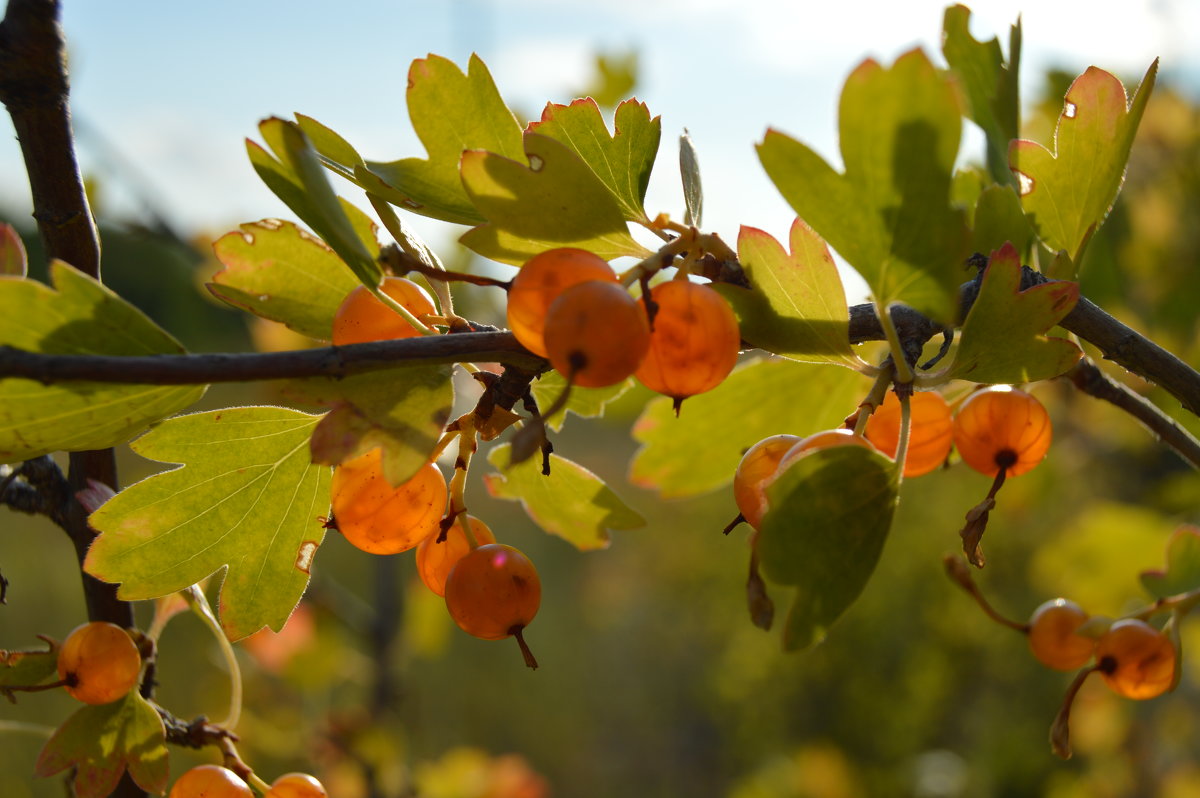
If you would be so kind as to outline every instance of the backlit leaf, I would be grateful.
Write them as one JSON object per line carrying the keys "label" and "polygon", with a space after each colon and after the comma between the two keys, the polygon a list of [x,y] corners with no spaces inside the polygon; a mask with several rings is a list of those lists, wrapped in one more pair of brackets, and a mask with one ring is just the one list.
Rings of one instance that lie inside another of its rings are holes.
{"label": "backlit leaf", "polygon": [[386,477],[393,486],[407,481],[429,459],[449,418],[453,397],[450,366],[442,365],[420,365],[354,375],[344,378],[317,378],[291,383],[286,390],[320,405],[332,408],[312,433],[311,450],[313,463],[335,465],[378,447],[383,447],[382,465]]}
{"label": "backlit leaf", "polygon": [[1200,587],[1200,528],[1189,524],[1183,524],[1175,530],[1168,542],[1166,550],[1166,570],[1143,572],[1140,577],[1142,583],[1148,592],[1157,598],[1163,598],[1195,590]]}
{"label": "backlit leaf", "polygon": [[964,322],[956,355],[944,376],[981,383],[1023,383],[1052,378],[1068,371],[1081,357],[1081,350],[1072,341],[1044,335],[1073,308],[1079,297],[1078,283],[1069,282],[1049,282],[1020,291],[1021,265],[1015,249],[1008,244],[993,253],[984,273],[978,296]]}
{"label": "backlit leaf", "polygon": [[[1124,178],[1125,169],[1134,136],[1154,86],[1158,65],[1157,58],[1147,71],[1131,103],[1121,82],[1109,73],[1092,66],[1073,82],[1067,93],[1054,138],[1053,152],[1040,144],[1026,140],[1013,141],[1009,150],[1009,163],[1020,182],[1022,204],[1044,242],[1052,250],[1066,250],[1077,273],[1084,248],[1113,205]],[[1074,279],[1075,273],[1048,275],[1059,279]]]}
{"label": "backlit leaf", "polygon": [[[567,414],[571,413],[586,418],[603,416],[606,405],[624,394],[632,386],[632,380],[628,379],[615,385],[602,388],[589,388],[573,387],[564,409],[546,422],[547,426],[556,431],[561,430],[566,421]],[[566,387],[566,379],[558,371],[550,371],[543,374],[531,383],[530,389],[542,412],[552,405]]]}
{"label": "backlit leaf", "polygon": [[14,227],[6,223],[0,223],[0,275],[23,277],[27,275],[27,254],[22,240]]}
{"label": "backlit leaf", "polygon": [[590,97],[576,100],[568,105],[549,103],[544,110],[541,120],[530,124],[527,130],[555,139],[577,154],[614,196],[627,221],[648,222],[643,205],[645,195],[661,136],[661,122],[659,117],[651,118],[646,105],[635,100],[627,100],[619,105],[615,113],[615,132],[610,136],[595,101]]}
{"label": "backlit leaf", "polygon": [[970,241],[963,210],[950,204],[951,178],[960,140],[962,100],[953,83],[918,49],[902,55],[889,70],[869,59],[856,68],[844,85],[839,108],[840,146],[845,173],[839,173],[808,146],[771,129],[757,149],[765,171],[795,211],[863,276],[879,306],[901,301],[940,321],[953,321],[961,268]]}
{"label": "backlit leaf", "polygon": [[969,32],[970,9],[961,4],[946,8],[943,24],[943,54],[965,91],[970,117],[986,134],[988,168],[993,180],[1002,185],[1015,182],[1007,164],[1008,143],[1019,135],[1019,88],[1018,77],[1021,43],[1021,26],[1019,18],[1011,30],[1009,44],[1009,62],[1005,61],[998,39],[994,38],[986,42],[977,41]]}
{"label": "backlit leaf", "polygon": [[12,651],[0,649],[0,696],[6,686],[29,686],[38,684],[57,674],[57,663],[58,645],[53,643],[40,650]]}
{"label": "backlit leaf", "polygon": [[160,423],[131,445],[135,452],[151,460],[182,465],[127,487],[90,516],[90,523],[100,534],[87,555],[85,570],[103,581],[121,584],[117,595],[124,600],[150,599],[183,589],[227,567],[221,590],[220,616],[223,629],[232,641],[248,635],[266,625],[279,630],[307,587],[313,558],[326,533],[321,519],[328,514],[330,469],[310,462],[309,439],[319,417],[280,407],[241,407],[183,416]]}
{"label": "backlit leaf", "polygon": [[1010,186],[992,184],[982,191],[975,202],[971,252],[989,253],[1000,248],[1006,243],[1013,243],[1019,257],[1025,259],[1030,254],[1035,235],[1028,218],[1024,213],[1017,192]]}
{"label": "backlit leaf", "polygon": [[489,222],[465,233],[460,242],[481,255],[506,263],[519,264],[540,252],[557,247],[572,246],[590,251],[607,260],[624,255],[644,257],[650,253],[630,236],[623,210],[613,193],[578,155],[557,140],[535,133],[524,134],[526,163],[481,150],[471,150],[462,155],[461,169],[462,181],[472,201]]}
{"label": "backlit leaf", "polygon": [[44,778],[73,767],[72,794],[78,798],[104,798],[113,792],[126,768],[135,783],[145,791],[159,795],[164,794],[168,785],[168,754],[164,724],[156,709],[134,689],[123,699],[104,705],[86,706],[78,710],[59,727],[41,751],[36,764],[36,774]]}
{"label": "backlit leaf", "polygon": [[[226,268],[216,274],[208,287],[213,294],[228,302],[265,318],[284,323],[293,330],[320,340],[330,340],[332,333],[332,318],[342,299],[361,282],[324,242],[290,222],[273,220],[240,225],[240,232],[228,233],[213,243],[215,255]],[[378,244],[372,254],[378,255]]]}
{"label": "backlit leaf", "polygon": [[743,225],[738,239],[738,257],[752,286],[750,290],[728,284],[715,285],[737,313],[741,338],[757,347],[797,360],[813,363],[834,363],[857,369],[863,363],[854,353],[849,342],[848,321],[849,315],[844,292],[836,267],[824,242],[800,219],[795,219],[790,231],[790,253],[766,232]]}
{"label": "backlit leaf", "polygon": [[[362,186],[392,203],[422,215],[462,224],[478,224],[486,220],[464,190],[459,175],[460,158],[465,150],[483,150],[508,158],[524,160],[520,125],[502,99],[486,66],[476,54],[471,56],[466,75],[449,59],[434,55],[412,62],[409,73],[407,99],[409,115],[414,129],[428,153],[428,159],[408,158],[391,162],[366,162],[357,172]],[[366,177],[379,181],[373,184]]]}
{"label": "backlit leaf", "polygon": [[854,411],[870,384],[856,372],[785,360],[762,360],[737,368],[719,387],[688,399],[677,419],[669,397],[650,401],[634,426],[633,435],[641,445],[630,466],[630,480],[639,486],[656,489],[663,498],[677,498],[701,494],[728,484],[745,450],[763,438],[780,433],[803,435],[840,426],[847,415]]}
{"label": "backlit leaf", "polygon": [[[198,400],[204,394],[204,386],[167,386],[64,382],[47,385],[33,380],[12,378],[0,380],[0,462],[16,462],[60,450],[73,451],[104,448],[123,443],[151,423],[179,411]],[[59,260],[50,263],[51,288],[39,282],[15,277],[0,277],[0,344],[45,354],[112,355],[136,356],[184,353],[179,343],[142,313],[101,284]]]}
{"label": "backlit leaf", "polygon": [[580,465],[556,455],[550,456],[551,474],[547,476],[541,473],[541,457],[534,457],[510,468],[510,445],[505,444],[492,449],[487,461],[499,470],[484,476],[485,485],[492,496],[503,499],[519,500],[531,519],[547,532],[563,538],[581,550],[605,549],[610,543],[609,530],[626,530],[643,526],[646,520],[626,505],[601,479]]}
{"label": "backlit leaf", "polygon": [[862,447],[848,446],[817,450],[797,460],[768,487],[770,510],[764,515],[759,531],[757,549],[763,574],[772,581],[798,588],[785,624],[783,642],[786,650],[804,650],[822,641],[830,627],[859,596],[876,567],[889,531],[898,496],[898,470],[890,459]]}

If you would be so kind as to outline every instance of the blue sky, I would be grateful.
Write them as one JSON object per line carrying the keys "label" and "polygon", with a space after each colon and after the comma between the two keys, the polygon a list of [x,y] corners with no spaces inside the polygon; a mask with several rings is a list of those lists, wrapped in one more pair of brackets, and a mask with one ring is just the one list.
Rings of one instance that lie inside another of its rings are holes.
{"label": "blue sky", "polygon": [[[942,3],[929,0],[812,3],[801,0],[359,0],[208,0],[199,3],[150,0],[65,0],[64,23],[70,44],[74,107],[82,132],[80,151],[85,170],[102,176],[110,209],[123,213],[132,207],[125,176],[135,172],[165,216],[183,229],[220,233],[240,222],[289,214],[254,177],[242,145],[262,117],[305,112],[342,133],[369,158],[385,160],[424,154],[408,123],[404,100],[405,77],[410,60],[434,51],[463,65],[472,50],[485,58],[505,98],[524,115],[536,115],[547,100],[567,101],[587,82],[596,50],[639,50],[643,77],[637,94],[663,121],[664,137],[646,208],[683,215],[675,165],[677,135],[687,126],[698,149],[706,191],[706,227],[732,240],[743,222],[783,237],[793,215],[759,169],[753,146],[771,125],[808,142],[835,160],[836,101],[842,80],[866,55],[885,61],[918,44],[939,58]],[[1092,63],[1136,81],[1155,57],[1161,55],[1163,78],[1177,77],[1195,87],[1200,70],[1200,4],[1183,0],[1139,0],[1086,2],[984,0],[972,4],[974,35],[1007,42],[1007,29],[1021,12],[1025,29],[1024,86],[1029,98],[1041,69],[1052,64],[1080,72]],[[0,206],[22,215],[29,202],[19,153],[6,117],[0,145]],[[418,220],[418,228],[436,244],[462,230]],[[97,131],[132,168],[116,166],[88,131]]]}

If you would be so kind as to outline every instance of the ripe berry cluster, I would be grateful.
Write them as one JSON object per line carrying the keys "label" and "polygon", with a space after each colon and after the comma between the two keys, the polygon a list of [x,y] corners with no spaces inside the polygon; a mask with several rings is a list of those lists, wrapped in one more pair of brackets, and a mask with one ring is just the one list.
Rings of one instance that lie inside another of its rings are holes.
{"label": "ripe berry cluster", "polygon": [[[211,764],[205,764],[188,769],[174,784],[167,798],[253,798],[254,793],[244,780],[233,771],[225,767]],[[328,794],[323,785],[311,775],[300,773],[288,773],[275,780],[265,792],[263,798],[327,798]]]}

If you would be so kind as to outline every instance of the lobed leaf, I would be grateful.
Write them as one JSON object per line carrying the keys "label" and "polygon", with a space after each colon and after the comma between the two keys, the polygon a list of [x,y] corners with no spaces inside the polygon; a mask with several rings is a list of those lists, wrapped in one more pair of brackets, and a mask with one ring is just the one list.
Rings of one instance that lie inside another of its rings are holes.
{"label": "lobed leaf", "polygon": [[863,276],[879,306],[902,302],[939,321],[950,322],[955,316],[957,291],[969,240],[964,211],[950,203],[953,168],[960,140],[962,101],[952,82],[938,71],[920,49],[902,55],[889,70],[869,59],[856,68],[844,85],[839,108],[840,146],[845,173],[839,173],[806,145],[770,129],[757,149],[765,171],[795,211]]}
{"label": "lobed leaf", "polygon": [[1000,249],[994,251],[984,272],[978,296],[964,322],[955,358],[943,373],[946,378],[993,384],[1031,382],[1056,377],[1068,371],[1082,356],[1081,350],[1070,340],[1044,335],[1071,311],[1079,297],[1078,283],[1055,281],[1020,290],[1021,266],[1016,250],[1010,243]]}
{"label": "lobed leaf", "polygon": [[785,650],[803,650],[822,642],[829,628],[862,593],[876,566],[888,534],[898,498],[899,470],[891,459],[862,447],[848,446],[816,450],[789,466],[767,490],[770,506],[761,523],[756,544],[763,575],[775,582],[798,587],[782,633]]}
{"label": "lobed leaf", "polygon": [[[324,242],[290,222],[271,219],[240,225],[240,230],[224,235],[212,244],[216,257],[225,266],[207,286],[211,293],[227,302],[264,318],[279,322],[300,333],[319,340],[330,340],[332,333],[332,319],[342,299],[361,282]],[[370,253],[376,257],[380,249],[376,243]],[[366,218],[355,209],[350,215]]]}
{"label": "lobed leaf", "polygon": [[840,277],[825,243],[801,219],[795,219],[790,230],[790,253],[765,231],[744,226],[739,230],[738,257],[752,286],[750,290],[728,284],[713,285],[734,307],[743,340],[769,352],[809,363],[832,363],[856,369],[863,365],[849,344],[849,314]]}
{"label": "lobed leaf", "polygon": [[1200,589],[1200,527],[1184,523],[1176,529],[1168,541],[1166,549],[1166,566],[1164,570],[1143,572],[1140,576],[1141,583],[1150,594],[1157,598],[1165,598]]}
{"label": "lobed leaf", "polygon": [[745,450],[761,439],[780,433],[805,434],[841,426],[845,417],[855,409],[867,386],[858,372],[784,360],[761,360],[739,367],[717,389],[689,398],[677,419],[670,399],[665,397],[649,402],[633,428],[633,437],[642,445],[630,463],[630,480],[638,486],[655,489],[664,498],[679,498],[701,494],[729,484]]}
{"label": "lobed leaf", "polygon": [[462,182],[471,200],[488,221],[466,232],[459,241],[479,254],[508,264],[521,264],[534,255],[551,248],[569,246],[586,249],[607,260],[624,255],[644,257],[651,253],[630,236],[622,207],[609,188],[576,153],[552,137],[530,132],[524,135],[524,153],[528,163],[481,150],[465,151],[461,163]]}
{"label": "lobed leaf", "polygon": [[1053,152],[1040,144],[1023,139],[1011,142],[1008,163],[1020,182],[1022,206],[1050,250],[1067,250],[1072,270],[1048,275],[1062,280],[1075,278],[1087,243],[1108,214],[1121,187],[1133,139],[1154,86],[1158,65],[1157,58],[1147,71],[1131,103],[1121,82],[1109,73],[1092,66],[1070,85],[1054,135]]}
{"label": "lobed leaf", "polygon": [[999,249],[1006,243],[1012,243],[1019,257],[1025,261],[1030,253],[1036,236],[1027,217],[1022,210],[1020,200],[1015,190],[1010,186],[1002,186],[993,184],[982,190],[976,198],[972,231],[971,252],[987,253]]}
{"label": "lobed leaf", "polygon": [[550,455],[551,471],[549,476],[541,474],[541,459],[536,457],[509,467],[511,445],[505,444],[492,449],[487,461],[499,470],[483,477],[490,495],[497,498],[519,501],[531,519],[548,533],[559,536],[581,550],[605,549],[610,543],[609,530],[626,530],[644,526],[645,519],[629,507],[597,476],[582,466],[556,455]]}
{"label": "lobed leaf", "polygon": [[[62,382],[48,385],[29,379],[9,378],[0,380],[0,462],[16,462],[56,451],[74,451],[107,448],[124,442],[151,423],[179,411],[197,401],[204,394],[204,387],[109,384],[92,382]],[[60,261],[52,261],[48,270],[54,289],[36,281],[12,276],[0,277],[0,344],[44,354],[113,355],[139,356],[184,353],[178,342],[137,309],[98,282]]]}
{"label": "lobed leaf", "polygon": [[557,140],[574,152],[614,196],[626,220],[649,223],[643,203],[661,136],[660,116],[651,118],[647,106],[635,100],[626,100],[617,107],[614,118],[614,132],[610,137],[596,101],[589,97],[575,100],[568,105],[549,103],[544,109],[541,120],[531,123],[526,130]]}
{"label": "lobed leaf", "polygon": [[50,643],[46,649],[19,651],[11,651],[0,649],[0,695],[3,695],[4,687],[37,685],[57,675],[57,657],[59,647],[57,643]]}
{"label": "lobed leaf", "polygon": [[[606,405],[622,396],[634,384],[630,378],[615,385],[602,388],[593,388],[573,387],[563,410],[551,418],[546,422],[548,427],[555,431],[561,430],[566,421],[567,414],[571,413],[585,418],[600,417],[604,415]],[[530,390],[540,409],[544,410],[552,405],[566,387],[566,379],[558,371],[550,371],[541,375],[531,383]]]}
{"label": "lobed leaf", "polygon": [[460,224],[481,224],[487,215],[477,209],[459,177],[460,160],[467,149],[488,151],[503,157],[519,160],[524,158],[520,125],[502,99],[484,62],[476,55],[472,54],[465,74],[451,60],[432,54],[426,58],[414,60],[409,70],[407,98],[409,114],[414,129],[428,153],[428,159],[408,158],[391,162],[366,162],[354,170],[363,187],[392,203],[422,215]]}
{"label": "lobed leaf", "polygon": [[0,275],[23,277],[27,276],[28,259],[23,241],[13,226],[6,223],[0,223]]}
{"label": "lobed leaf", "polygon": [[159,423],[131,446],[135,452],[149,459],[182,465],[134,484],[112,498],[90,517],[91,526],[100,533],[86,556],[85,571],[103,581],[121,584],[117,595],[124,600],[152,599],[183,589],[223,569],[227,569],[221,589],[220,613],[222,626],[232,641],[246,636],[265,626],[280,629],[308,585],[313,558],[325,534],[322,517],[328,514],[330,469],[310,463],[308,440],[320,417],[280,407],[239,407],[189,415]]}
{"label": "lobed leaf", "polygon": [[113,793],[122,775],[127,769],[134,782],[145,791],[158,795],[164,794],[168,785],[168,755],[164,723],[154,707],[134,689],[124,698],[109,704],[83,707],[70,716],[55,732],[40,752],[36,765],[36,775],[46,777],[73,768],[72,793],[77,798],[103,798]]}

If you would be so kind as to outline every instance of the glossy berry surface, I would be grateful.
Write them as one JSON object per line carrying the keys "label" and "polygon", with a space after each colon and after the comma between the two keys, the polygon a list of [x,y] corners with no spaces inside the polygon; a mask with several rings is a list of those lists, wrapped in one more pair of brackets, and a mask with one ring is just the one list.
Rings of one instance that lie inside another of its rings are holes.
{"label": "glossy berry surface", "polygon": [[753,528],[758,529],[767,508],[765,485],[775,473],[782,458],[801,438],[795,435],[781,434],[766,438],[756,443],[745,452],[735,472],[733,482],[734,497],[740,513]]}
{"label": "glossy berry surface", "polygon": [[1028,624],[1028,639],[1031,651],[1041,663],[1056,670],[1067,671],[1078,669],[1090,661],[1096,649],[1096,638],[1077,634],[1078,630],[1090,617],[1079,605],[1066,599],[1058,598],[1044,603],[1035,610]]}
{"label": "glossy berry surface", "polygon": [[740,336],[736,318],[727,301],[709,286],[677,279],[661,283],[652,288],[650,296],[656,307],[648,352],[634,375],[641,383],[652,390],[679,400],[710,390],[721,383],[736,365],[740,344]]}
{"label": "glossy berry surface", "polygon": [[[416,562],[418,573],[423,582],[431,591],[440,596],[444,596],[446,579],[456,563],[472,549],[462,526],[463,516],[459,516],[448,530],[444,541],[437,542],[438,534],[431,535],[422,541],[416,549]],[[470,528],[478,546],[496,542],[495,538],[489,526],[478,518],[470,517]]]}
{"label": "glossy berry surface", "polygon": [[332,480],[332,507],[337,526],[348,541],[363,551],[376,554],[391,554],[414,548],[426,537],[438,531],[438,523],[445,511],[448,490],[444,476],[434,463],[426,463],[409,480],[396,487],[391,486],[383,474],[381,449],[375,449],[336,468]]}
{"label": "glossy berry surface", "polygon": [[[911,422],[908,447],[903,475],[907,477],[921,476],[939,468],[945,461],[953,444],[953,422],[951,409],[940,393],[930,391],[914,392],[910,399]],[[864,434],[879,451],[894,458],[898,449],[901,427],[901,405],[894,392],[889,392],[882,403],[868,419]]]}
{"label": "glossy berry surface", "polygon": [[641,303],[635,299],[617,282],[589,281],[576,284],[563,292],[551,305],[547,313],[544,335],[548,357],[552,365],[573,384],[582,387],[605,387],[619,383],[633,374],[641,363],[649,347],[650,333],[647,318]]}
{"label": "glossy berry surface", "polygon": [[[335,345],[342,345],[417,336],[419,332],[402,316],[386,305],[364,286],[359,285],[348,294],[335,313],[333,322],[332,341]],[[398,277],[386,277],[381,285],[382,291],[418,318],[437,313],[434,303],[425,290],[412,281]]]}
{"label": "glossy berry surface", "polygon": [[96,621],[79,626],[68,635],[57,657],[58,678],[66,682],[64,690],[78,700],[91,705],[109,704],[122,698],[138,683],[142,662],[136,645],[125,630],[111,623]]}
{"label": "glossy berry surface", "polygon": [[1174,680],[1176,660],[1174,645],[1166,635],[1143,621],[1136,619],[1125,619],[1116,622],[1097,642],[1095,652],[1097,667],[1109,687],[1118,694],[1133,699],[1149,699],[1160,695],[1169,690]]}
{"label": "glossy berry surface", "polygon": [[538,254],[525,263],[513,280],[508,292],[506,316],[508,325],[520,343],[531,351],[543,357],[548,355],[544,341],[544,329],[547,312],[551,304],[565,289],[582,282],[596,280],[617,283],[617,276],[607,262],[593,253],[577,248],[558,248]]}
{"label": "glossy berry surface", "polygon": [[244,781],[229,769],[216,765],[206,764],[189,769],[175,782],[167,798],[253,798],[254,793]]}
{"label": "glossy berry surface", "polygon": [[531,561],[520,551],[510,546],[493,543],[478,547],[461,558],[451,571],[445,583],[445,599],[450,615],[462,630],[478,638],[490,640],[502,639],[516,633],[532,621],[540,607],[541,589],[539,576]]}
{"label": "glossy berry surface", "polygon": [[1030,394],[1004,386],[994,386],[977,392],[965,400],[954,417],[953,432],[954,443],[962,459],[972,468],[987,476],[995,476],[1003,466],[1008,477],[1025,473],[1042,461],[1051,445],[1052,431],[1049,416],[1042,404]]}
{"label": "glossy berry surface", "polygon": [[263,798],[327,798],[328,794],[323,785],[313,776],[303,773],[288,773],[276,779]]}
{"label": "glossy berry surface", "polygon": [[817,450],[847,446],[855,446],[875,451],[874,446],[865,438],[847,429],[841,428],[817,432],[800,440],[783,455],[776,469],[776,476],[798,460],[807,455]]}

